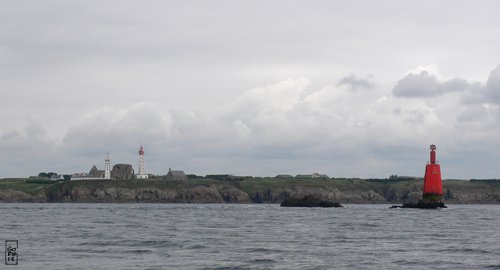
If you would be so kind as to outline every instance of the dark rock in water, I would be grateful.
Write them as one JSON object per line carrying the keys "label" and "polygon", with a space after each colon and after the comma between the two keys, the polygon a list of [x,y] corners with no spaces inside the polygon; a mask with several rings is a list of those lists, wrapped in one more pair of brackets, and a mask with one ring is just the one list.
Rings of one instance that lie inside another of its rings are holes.
{"label": "dark rock in water", "polygon": [[288,198],[284,200],[281,204],[281,207],[343,207],[340,203],[326,200],[322,200],[319,198],[313,195],[307,195],[302,198]]}
{"label": "dark rock in water", "polygon": [[407,208],[426,209],[432,209],[447,208],[444,204],[443,202],[424,202],[421,200],[417,203],[406,203],[401,206],[395,205],[394,205],[389,208]]}

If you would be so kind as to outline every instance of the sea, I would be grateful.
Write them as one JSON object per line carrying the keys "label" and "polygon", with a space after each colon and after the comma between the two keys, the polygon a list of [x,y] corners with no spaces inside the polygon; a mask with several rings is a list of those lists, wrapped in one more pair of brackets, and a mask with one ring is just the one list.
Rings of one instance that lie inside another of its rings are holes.
{"label": "sea", "polygon": [[406,209],[389,209],[389,205],[346,205],[342,208],[282,208],[276,204],[114,204],[43,203],[2,203],[0,207],[0,241],[17,239],[17,265],[6,265],[0,261],[0,269],[204,269],[312,269],[500,269],[500,205],[448,205],[448,209],[434,210]]}

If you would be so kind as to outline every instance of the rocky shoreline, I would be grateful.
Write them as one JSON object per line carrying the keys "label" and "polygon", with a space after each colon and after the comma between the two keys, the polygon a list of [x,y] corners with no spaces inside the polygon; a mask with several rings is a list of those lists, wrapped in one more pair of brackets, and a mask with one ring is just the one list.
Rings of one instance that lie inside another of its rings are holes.
{"label": "rocky shoreline", "polygon": [[[323,200],[329,200],[339,202],[343,204],[353,203],[376,204],[409,203],[418,201],[421,197],[422,191],[422,181],[417,180],[399,181],[379,181],[344,179],[340,180],[291,180],[257,179],[234,181],[203,180],[173,181],[114,180],[106,181],[73,181],[36,186],[28,184],[10,185],[0,185],[0,202],[24,202],[89,203],[279,203],[288,198],[314,195]],[[444,181],[444,199],[447,204],[500,204],[500,187],[499,183],[486,182]]]}
{"label": "rocky shoreline", "polygon": [[282,207],[311,207],[334,208],[343,207],[340,203],[329,200],[324,200],[314,195],[305,195],[307,196],[299,197],[287,198],[279,205]]}

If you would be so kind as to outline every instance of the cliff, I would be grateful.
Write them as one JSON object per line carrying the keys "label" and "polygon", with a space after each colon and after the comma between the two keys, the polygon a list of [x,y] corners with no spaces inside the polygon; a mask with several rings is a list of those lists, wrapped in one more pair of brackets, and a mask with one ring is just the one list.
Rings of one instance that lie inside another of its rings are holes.
{"label": "cliff", "polygon": [[[322,199],[336,201],[343,203],[400,203],[415,202],[421,199],[423,180],[370,180],[348,179],[287,179],[255,178],[232,180],[219,180],[203,178],[196,178],[185,181],[147,180],[93,180],[60,182],[56,183],[47,181],[0,180],[0,202],[119,202],[129,203],[136,202],[159,203],[281,203],[284,199],[292,197],[300,197],[313,194]],[[443,182],[446,204],[464,203],[469,204],[500,204],[500,181],[473,181],[449,180]]]}

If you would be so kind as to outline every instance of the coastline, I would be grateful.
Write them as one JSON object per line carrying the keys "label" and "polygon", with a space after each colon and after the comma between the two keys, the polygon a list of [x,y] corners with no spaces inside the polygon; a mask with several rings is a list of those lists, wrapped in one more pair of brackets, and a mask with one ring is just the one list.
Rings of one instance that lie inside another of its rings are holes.
{"label": "coastline", "polygon": [[[281,203],[284,199],[312,194],[324,199],[328,199],[348,204],[386,204],[414,202],[421,198],[422,190],[422,180],[374,180],[352,179],[293,179],[253,178],[233,180],[221,180],[205,178],[196,178],[185,181],[143,180],[93,180],[54,182],[42,182],[7,179],[0,180],[0,203]],[[446,180],[443,183],[444,199],[447,204],[500,204],[500,181],[480,181]]]}

